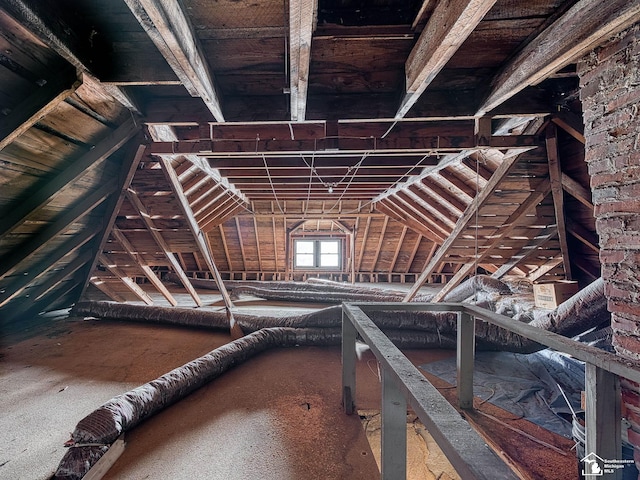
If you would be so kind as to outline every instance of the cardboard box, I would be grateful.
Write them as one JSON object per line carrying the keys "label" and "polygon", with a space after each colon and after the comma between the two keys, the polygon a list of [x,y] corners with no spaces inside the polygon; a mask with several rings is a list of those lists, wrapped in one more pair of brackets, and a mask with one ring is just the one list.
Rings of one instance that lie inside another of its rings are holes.
{"label": "cardboard box", "polygon": [[578,292],[579,288],[577,281],[559,281],[538,283],[533,285],[535,306],[539,308],[553,309]]}

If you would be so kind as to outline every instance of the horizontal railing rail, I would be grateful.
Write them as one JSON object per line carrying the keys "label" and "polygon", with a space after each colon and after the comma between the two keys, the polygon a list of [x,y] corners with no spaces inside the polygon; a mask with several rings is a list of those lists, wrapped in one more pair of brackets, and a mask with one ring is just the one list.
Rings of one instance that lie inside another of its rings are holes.
{"label": "horizontal railing rail", "polygon": [[[402,353],[370,319],[366,312],[384,310],[399,311],[454,312],[458,314],[457,333],[457,386],[458,406],[463,409],[473,409],[473,375],[475,351],[475,321],[485,321],[545,346],[570,355],[585,362],[586,430],[585,453],[593,453],[604,459],[621,459],[621,415],[620,376],[640,384],[640,364],[599,349],[475,306],[458,303],[344,303],[342,329],[342,365],[343,404],[346,414],[355,412],[356,365],[355,342],[358,335],[369,347],[382,367],[382,437],[381,478],[385,480],[406,478],[406,408],[409,403],[462,478],[476,479],[518,478],[511,470],[485,443],[481,438],[415,366]],[[608,478],[619,478],[622,473],[618,470]]]}

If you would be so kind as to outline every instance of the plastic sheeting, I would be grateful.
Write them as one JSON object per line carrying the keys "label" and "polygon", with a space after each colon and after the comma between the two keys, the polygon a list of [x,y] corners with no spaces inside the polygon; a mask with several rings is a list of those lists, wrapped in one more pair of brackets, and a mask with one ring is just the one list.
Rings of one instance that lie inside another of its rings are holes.
{"label": "plastic sheeting", "polygon": [[[515,418],[524,418],[545,428],[568,438],[572,437],[571,410],[562,395],[558,385],[562,388],[569,400],[574,411],[580,412],[580,393],[584,388],[584,367],[583,363],[557,352],[546,349],[536,353],[527,355],[507,352],[481,352],[476,355],[474,366],[474,395],[499,407],[513,414]],[[446,359],[441,361],[419,366],[420,368],[452,384],[456,383],[456,366],[455,359]]]}

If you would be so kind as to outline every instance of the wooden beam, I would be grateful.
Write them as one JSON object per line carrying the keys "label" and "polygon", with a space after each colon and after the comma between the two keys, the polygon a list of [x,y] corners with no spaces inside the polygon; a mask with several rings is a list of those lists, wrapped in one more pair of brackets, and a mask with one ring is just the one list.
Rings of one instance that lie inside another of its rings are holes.
{"label": "wooden beam", "polygon": [[0,212],[0,239],[24,222],[27,217],[46,204],[58,193],[122,147],[132,137],[140,130],[133,120],[129,119],[113,132],[111,132],[92,149],[81,157],[71,162],[69,166],[55,177],[38,182],[32,187],[27,189],[18,199],[10,204]]}
{"label": "wooden beam", "polygon": [[169,291],[156,274],[145,261],[142,256],[137,253],[135,248],[129,241],[124,234],[124,233],[114,226],[111,232],[114,238],[118,241],[129,256],[136,264],[150,282],[165,298],[172,306],[177,306],[178,302]]}
{"label": "wooden beam", "polygon": [[585,187],[565,173],[562,173],[561,177],[561,181],[563,189],[568,193],[579,201],[584,205],[592,212],[594,208],[591,197],[591,190]]}
{"label": "wooden beam", "polygon": [[416,241],[413,247],[410,255],[408,259],[407,266],[405,270],[405,273],[409,273],[414,260],[417,253],[419,249],[423,236],[419,233],[418,233]]}
{"label": "wooden beam", "polygon": [[190,21],[180,2],[176,0],[125,0],[131,11],[191,95],[202,99],[217,121],[223,122],[224,118],[214,80],[201,46]]}
{"label": "wooden beam", "polygon": [[242,260],[243,264],[243,267],[246,271],[246,259],[247,259],[245,251],[243,239],[238,217],[234,218],[236,229],[237,235],[238,237]]}
{"label": "wooden beam", "polygon": [[599,243],[599,239],[598,235],[588,230],[580,224],[574,221],[567,217],[566,226],[567,232],[571,234],[595,253],[598,254],[600,253]]}
{"label": "wooden beam", "polygon": [[431,16],[409,56],[405,65],[406,85],[406,94],[395,116],[396,119],[403,118],[424,91],[477,26],[494,4],[496,0],[452,0],[445,2],[438,2]]}
{"label": "wooden beam", "polygon": [[92,273],[95,269],[98,260],[97,255],[103,251],[111,230],[115,222],[124,198],[124,192],[128,188],[142,158],[145,151],[145,146],[140,143],[142,139],[142,135],[140,135],[131,141],[131,144],[123,159],[119,169],[117,184],[117,190],[108,202],[103,219],[102,228],[96,240],[96,245],[94,248],[95,255],[87,274],[80,295],[83,295],[88,285]]}
{"label": "wooden beam", "polygon": [[160,156],[160,163],[164,173],[178,202],[187,222],[189,229],[194,237],[199,251],[205,260],[209,269],[213,276],[226,307],[228,314],[232,315],[231,311],[234,306],[226,289],[224,283],[215,263],[213,255],[201,229],[197,222],[182,188],[176,173],[171,164],[166,158]]}
{"label": "wooden beam", "polygon": [[89,282],[97,288],[113,301],[121,303],[125,303],[126,299],[122,296],[116,292],[112,290],[104,280],[97,276],[92,276]]}
{"label": "wooden beam", "polygon": [[4,287],[0,293],[0,308],[5,306],[12,298],[19,294],[29,285],[33,283],[55,267],[57,263],[66,256],[75,252],[98,234],[98,230],[88,229],[83,229],[83,231],[77,235],[73,236],[51,252],[41,261],[36,264],[31,266],[23,275],[14,276],[11,281]]}
{"label": "wooden beam", "polygon": [[600,0],[579,0],[567,12],[522,49],[503,69],[493,81],[490,93],[476,114],[483,115],[492,110],[528,86],[537,84],[570,63],[587,53],[612,36],[640,20],[640,0],[611,0],[604,2]]}
{"label": "wooden beam", "polygon": [[430,239],[435,243],[439,244],[443,243],[445,236],[441,235],[425,225],[425,218],[422,216],[417,216],[413,211],[409,211],[397,203],[398,199],[390,197],[381,202],[377,202],[375,205],[376,210],[377,210],[405,225],[409,226],[413,230]]}
{"label": "wooden beam", "polygon": [[233,268],[229,254],[229,251],[225,235],[225,234],[222,223],[218,225],[218,226],[221,237],[222,242],[225,255],[229,271],[232,272]]}
{"label": "wooden beam", "polygon": [[130,189],[126,192],[127,198],[138,211],[148,231],[164,253],[181,282],[193,299],[198,307],[203,306],[202,302],[190,281],[186,275],[174,253],[170,249],[166,242],[159,232],[146,208],[136,193]]}
{"label": "wooden beam", "polygon": [[558,231],[558,235],[566,278],[571,281],[572,276],[569,252],[566,233],[564,207],[564,194],[561,181],[562,175],[558,149],[557,128],[554,124],[549,124],[546,129],[546,147],[549,166],[549,171],[551,186],[551,192],[553,197],[555,217]]}
{"label": "wooden beam", "polygon": [[502,180],[508,173],[519,157],[518,155],[508,155],[503,158],[502,162],[495,171],[492,177],[485,187],[474,199],[468,206],[463,214],[458,221],[455,228],[440,247],[436,253],[403,300],[407,302],[414,298],[421,287],[447,255],[460,235],[465,231],[468,225],[474,218],[476,213],[491,196]]}
{"label": "wooden beam", "polygon": [[106,254],[102,253],[98,257],[99,262],[109,271],[115,276],[120,279],[127,288],[138,298],[148,305],[153,305],[153,301],[140,286],[136,284],[134,280],[126,275],[115,263],[108,258]]}
{"label": "wooden beam", "polygon": [[361,270],[362,262],[365,250],[365,248],[372,219],[372,217],[367,217],[367,221],[366,223],[364,232],[362,236],[362,242],[360,250],[358,257],[357,266],[357,271],[360,272]]}
{"label": "wooden beam", "polygon": [[503,225],[490,235],[491,240],[482,244],[482,252],[475,257],[473,262],[469,262],[461,266],[454,276],[445,285],[431,300],[433,302],[439,302],[469,274],[475,270],[479,264],[489,257],[492,251],[502,243],[504,238],[508,236],[518,225],[519,221],[527,215],[529,211],[537,206],[549,193],[550,188],[549,184],[545,182],[538,190],[533,192],[505,221]]}
{"label": "wooden beam", "polygon": [[63,68],[56,76],[35,91],[32,95],[16,106],[0,125],[0,150],[3,149],[57,107],[63,101],[71,95],[81,84],[73,69]]}
{"label": "wooden beam", "polygon": [[117,188],[115,182],[107,182],[84,198],[80,198],[70,209],[66,210],[54,218],[53,221],[27,240],[10,251],[0,258],[0,279],[5,277],[17,271],[21,262],[40,250],[51,240],[67,230],[77,221],[107,199]]}
{"label": "wooden beam", "polygon": [[554,225],[553,227],[548,227],[542,231],[532,239],[532,242],[522,248],[520,252],[512,257],[508,262],[500,266],[491,276],[498,279],[505,275],[519,264],[524,261],[534,253],[557,233],[557,229]]}
{"label": "wooden beam", "polygon": [[392,273],[403,245],[404,239],[406,235],[408,228],[404,225],[393,257],[390,264],[389,272],[390,274]]}
{"label": "wooden beam", "polygon": [[28,0],[7,0],[3,2],[3,7],[8,13],[33,34],[44,44],[48,46],[83,75],[83,82],[88,82],[87,73],[91,77],[98,88],[106,92],[123,105],[136,113],[140,113],[140,109],[125,91],[116,86],[108,86],[100,84],[94,77],[93,67],[102,63],[97,61],[96,51],[92,49],[90,43],[77,34],[75,26],[69,24],[63,16],[65,9],[61,9],[58,5],[47,2]]}
{"label": "wooden beam", "polygon": [[317,0],[289,0],[289,53],[290,99],[291,121],[305,121],[309,71],[311,52],[312,35],[317,18]]}
{"label": "wooden beam", "polygon": [[384,238],[388,224],[389,217],[385,217],[383,223],[377,247],[376,248],[374,256],[374,260],[372,264],[372,272],[376,271],[376,267],[379,257],[382,246],[384,242]]}
{"label": "wooden beam", "polygon": [[555,268],[560,264],[563,263],[563,258],[560,254],[560,256],[551,259],[546,262],[531,272],[527,277],[531,282],[535,282],[540,278],[548,273]]}
{"label": "wooden beam", "polygon": [[551,121],[568,133],[578,141],[584,145],[586,141],[584,134],[584,128],[582,118],[575,114],[563,113],[558,113],[551,116]]}

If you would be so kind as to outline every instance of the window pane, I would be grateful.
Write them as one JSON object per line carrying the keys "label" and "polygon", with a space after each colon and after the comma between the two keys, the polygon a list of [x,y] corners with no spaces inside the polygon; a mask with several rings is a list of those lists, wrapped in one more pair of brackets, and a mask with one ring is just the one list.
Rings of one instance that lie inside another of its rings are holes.
{"label": "window pane", "polygon": [[297,254],[296,257],[296,266],[301,267],[314,267],[314,255],[312,254]]}
{"label": "window pane", "polygon": [[314,241],[298,240],[295,243],[296,254],[313,254],[314,250],[314,246],[315,242]]}
{"label": "window pane", "polygon": [[339,242],[334,240],[330,241],[321,241],[320,244],[320,250],[321,254],[338,254],[339,246]]}
{"label": "window pane", "polygon": [[321,254],[320,259],[320,267],[339,267],[339,255],[337,254]]}

